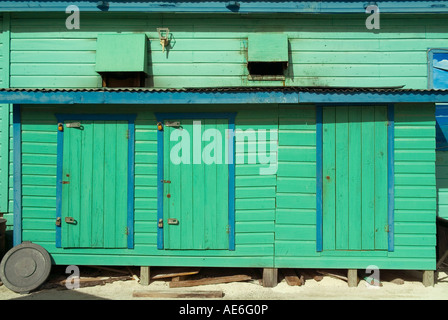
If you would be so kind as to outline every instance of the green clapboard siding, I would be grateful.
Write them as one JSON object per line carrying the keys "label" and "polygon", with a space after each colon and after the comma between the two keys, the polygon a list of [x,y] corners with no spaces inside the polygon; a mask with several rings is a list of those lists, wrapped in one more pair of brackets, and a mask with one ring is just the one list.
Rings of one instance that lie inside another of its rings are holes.
{"label": "green clapboard siding", "polygon": [[[165,125],[164,130],[164,189],[164,248],[169,249],[229,249],[228,184],[229,176],[227,158],[222,148],[226,145],[226,130],[229,122],[225,119],[206,119],[188,120],[170,119],[165,121],[180,121],[180,127],[173,127]],[[168,219],[177,219],[178,223],[170,224]]]}
{"label": "green clapboard siding", "polygon": [[[2,212],[7,221],[7,225],[12,225],[12,216],[9,212],[8,204],[9,200],[9,171],[10,133],[9,129],[10,125],[10,107],[6,104],[0,104],[0,212]],[[9,22],[10,24],[9,13],[0,17],[0,88],[5,88],[9,87],[9,51],[10,37]]]}
{"label": "green clapboard siding", "polygon": [[[158,250],[157,245],[157,131],[154,112],[185,112],[185,106],[165,106],[162,110],[158,107],[116,105],[113,110],[108,106],[59,106],[23,106],[22,136],[24,141],[23,156],[23,240],[38,243],[48,250],[57,264],[90,264],[119,265],[186,266],[274,267],[275,198],[276,182],[275,169],[260,176],[260,169],[270,167],[258,158],[256,163],[242,162],[236,164],[235,213],[235,250],[219,249]],[[134,249],[118,248],[55,248],[56,231],[55,223],[56,209],[56,164],[57,138],[55,113],[89,113],[94,109],[99,114],[114,113],[134,113],[138,115],[135,121],[135,158]],[[277,128],[277,110],[271,106],[241,106],[213,106],[214,110],[221,112],[238,112],[235,121],[236,129],[246,132],[250,128],[256,131],[259,127],[265,129],[269,138],[269,130]],[[244,154],[254,144],[246,140],[239,142],[239,154]],[[260,141],[255,144],[255,150],[267,150],[267,146]],[[210,105],[195,108],[196,112],[210,112]],[[277,155],[274,142],[272,148],[267,154]],[[42,146],[47,146],[45,153],[39,151]],[[209,141],[203,141],[204,147],[208,145]]]}
{"label": "green clapboard siding", "polygon": [[[432,15],[381,15],[381,32],[375,33],[365,29],[366,14],[311,15],[265,14],[240,15],[212,14],[181,14],[135,13],[131,15],[116,13],[83,13],[81,30],[72,31],[65,28],[66,13],[13,13],[11,17],[11,87],[101,87],[101,77],[95,70],[98,52],[101,56],[101,37],[107,35],[124,37],[128,35],[147,36],[147,58],[148,86],[160,88],[275,85],[310,86],[396,86],[422,89],[427,87],[427,48],[444,48],[446,43],[445,23],[448,18],[446,14]],[[288,61],[285,81],[248,81],[247,59],[276,59],[275,55],[282,55],[282,61]],[[158,39],[157,28],[163,25],[171,28],[172,40],[164,53]],[[256,36],[265,37],[261,41],[261,57],[251,58]],[[124,61],[124,64],[142,62],[140,58]],[[127,46],[115,46],[113,50],[128,50]],[[285,42],[289,53],[285,56]]]}
{"label": "green clapboard siding", "polygon": [[[252,106],[214,106],[216,111],[237,112],[235,124],[240,133],[236,138],[236,158],[235,219],[235,250],[215,249],[157,250],[157,133],[154,111],[160,111],[159,107],[116,106],[112,111],[118,113],[132,112],[138,115],[135,124],[135,194],[134,249],[106,248],[55,248],[56,182],[56,124],[55,113],[90,112],[92,107],[23,106],[22,138],[23,142],[23,239],[44,245],[58,264],[77,264],[211,266],[301,268],[365,268],[372,263],[380,268],[425,270],[435,268],[435,218],[436,214],[435,151],[427,146],[428,140],[435,137],[434,105],[396,104],[395,109],[395,171],[394,250],[336,250],[316,252],[316,111],[313,105]],[[258,139],[261,128],[266,130],[267,138],[271,135],[270,129],[278,130],[278,150],[275,142],[267,155],[276,155],[278,169],[260,174],[260,169],[269,167],[265,160],[252,154],[267,152],[267,145]],[[183,112],[185,106],[164,107],[165,112]],[[97,113],[112,112],[108,106],[94,106]],[[200,113],[209,110],[210,105],[194,109]],[[349,113],[349,120],[355,120],[359,115]],[[347,143],[357,144],[355,135]],[[257,144],[250,140],[250,136],[257,138]]]}
{"label": "green clapboard siding", "polygon": [[327,107],[323,109],[323,250],[382,250],[387,249],[387,132],[387,107],[364,107]]}
{"label": "green clapboard siding", "polygon": [[[81,128],[71,128],[66,125],[72,122],[66,120],[64,130],[62,189],[61,229],[62,239],[62,248],[122,248],[127,247],[127,188],[128,156],[127,121],[81,121]],[[75,223],[68,223],[64,220],[69,217],[73,218]],[[49,199],[47,206],[51,207],[53,199]]]}
{"label": "green clapboard siding", "polygon": [[[275,243],[275,265],[280,268],[293,268],[299,266],[305,268],[355,268],[364,269],[371,265],[386,269],[434,269],[436,252],[435,203],[436,192],[435,183],[435,132],[434,105],[398,104],[394,108],[395,112],[394,191],[394,247],[392,251],[384,250],[325,250],[321,252],[316,252],[316,180],[311,175],[289,170],[282,170],[283,166],[295,166],[315,164],[315,145],[306,136],[315,133],[315,107],[286,105],[279,108],[279,169],[277,175],[277,207]],[[360,243],[352,239],[363,238],[358,234],[362,224],[357,215],[351,215],[350,206],[362,211],[362,205],[358,199],[363,197],[362,181],[353,174],[357,168],[363,168],[362,158],[349,162],[355,158],[347,155],[344,160],[349,163],[348,185],[350,197],[348,201],[348,248],[360,248]],[[348,132],[361,132],[362,111],[345,113],[345,109],[337,118],[344,129],[348,126]],[[349,135],[346,144],[350,150],[363,148],[359,144],[363,134]],[[379,248],[388,248],[384,238],[375,237],[369,244]],[[336,114],[333,115],[333,125],[327,124],[336,134],[331,148],[337,148],[336,144],[338,137],[335,126]],[[333,224],[329,224],[331,234],[336,240],[336,212],[335,210]],[[371,143],[374,163],[378,162],[377,143]],[[373,114],[384,123],[386,116],[383,110],[378,110]],[[375,142],[379,142],[386,132],[379,133],[375,128]],[[328,188],[335,196],[329,199],[336,201],[336,189],[338,184],[334,183],[332,188]],[[383,185],[384,181],[375,175],[372,182]],[[372,107],[367,106],[366,111],[372,119]],[[335,151],[333,156],[335,168],[338,168]],[[386,220],[378,220],[380,227]],[[374,197],[375,201],[380,200],[384,207],[384,201]],[[336,248],[336,241],[332,242],[332,247]],[[347,199],[342,202],[347,207]],[[323,175],[324,181],[326,176],[325,171]]]}
{"label": "green clapboard siding", "polygon": [[[394,250],[345,250],[341,248],[359,248],[359,226],[366,228],[368,234],[381,229],[385,218],[375,219],[375,225],[363,223],[351,212],[361,204],[353,199],[338,201],[348,208],[348,238],[337,242],[340,250],[316,251],[316,110],[314,105],[281,105],[196,106],[194,112],[237,112],[236,127],[243,135],[236,135],[235,218],[235,250],[217,249],[157,250],[157,132],[154,112],[186,112],[190,107],[180,105],[150,106],[22,106],[22,182],[23,240],[38,243],[48,249],[57,264],[153,265],[332,268],[364,268],[373,263],[381,268],[426,270],[435,268],[435,210],[443,211],[443,201],[436,206],[436,189],[443,200],[441,175],[436,188],[434,106],[426,104],[395,104],[394,195]],[[281,14],[227,15],[136,13],[132,15],[83,13],[81,30],[67,30],[64,24],[67,14],[61,13],[12,13],[4,16],[0,62],[1,86],[22,87],[100,87],[102,78],[95,72],[99,34],[146,34],[148,86],[160,88],[231,86],[403,86],[422,89],[427,87],[427,49],[446,46],[446,15],[381,15],[381,33],[365,30],[365,14],[343,15],[293,15]],[[135,132],[135,154],[134,249],[118,248],[55,248],[56,184],[57,145],[54,113],[136,113]],[[249,81],[247,67],[251,34],[282,35],[288,39],[288,67],[285,81]],[[11,120],[10,108],[1,108],[0,162],[9,162],[8,212],[12,212],[12,153],[4,148],[6,129],[10,148],[12,144],[11,130],[3,123],[4,118]],[[353,190],[361,183],[351,169],[372,164],[355,161],[356,157],[347,157],[348,165],[341,164],[335,154],[335,164],[339,174],[348,170],[348,176],[339,176]],[[170,26],[173,37],[164,53],[158,39],[157,27]],[[356,113],[348,113],[348,124],[342,119],[341,128],[350,132],[359,130]],[[379,161],[376,149],[384,135],[374,130],[376,141],[363,151],[373,154],[374,163]],[[384,198],[373,196],[378,190],[361,194],[368,200],[384,203]],[[275,136],[274,143],[262,143],[260,128],[267,130],[266,137]],[[349,134],[347,144],[353,148],[359,144],[359,136]],[[384,238],[376,236],[370,248],[384,248]],[[344,235],[344,225],[334,223],[334,235]],[[374,175],[374,185],[383,186],[385,177]],[[377,217],[377,211],[370,209],[370,217]],[[266,164],[273,156],[278,162]],[[255,136],[257,142],[249,141],[249,136]],[[7,187],[0,179],[1,191]],[[4,190],[0,192],[0,199],[4,202]]]}

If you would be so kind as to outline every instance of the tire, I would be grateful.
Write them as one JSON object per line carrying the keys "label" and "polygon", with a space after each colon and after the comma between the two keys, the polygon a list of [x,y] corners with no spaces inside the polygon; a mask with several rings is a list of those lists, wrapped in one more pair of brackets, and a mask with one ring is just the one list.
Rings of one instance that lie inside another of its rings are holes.
{"label": "tire", "polygon": [[36,244],[29,242],[25,242],[14,247],[7,252],[0,263],[0,278],[5,286],[12,291],[19,293],[27,293],[37,288],[47,280],[51,270],[51,258],[48,252],[42,247]]}

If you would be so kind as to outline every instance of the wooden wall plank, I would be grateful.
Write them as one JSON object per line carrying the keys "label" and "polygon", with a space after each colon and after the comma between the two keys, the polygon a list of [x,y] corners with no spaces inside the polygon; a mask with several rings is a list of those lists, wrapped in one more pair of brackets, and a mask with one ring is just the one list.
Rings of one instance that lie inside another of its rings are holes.
{"label": "wooden wall plank", "polygon": [[362,250],[374,250],[374,229],[371,227],[374,226],[374,218],[375,198],[374,187],[372,184],[375,175],[374,166],[374,135],[372,134],[374,131],[374,117],[375,107],[362,108],[362,135],[363,139],[362,144],[362,218]]}
{"label": "wooden wall plank", "polygon": [[362,111],[358,108],[350,108],[349,113],[349,149],[348,157],[349,167],[348,195],[349,197],[348,222],[349,226],[348,235],[348,248],[351,250],[360,250],[362,242],[361,237],[362,223],[362,219],[361,215],[362,211],[362,205],[361,198],[359,195],[359,190],[362,190],[362,181],[359,177],[359,172],[362,172],[362,159],[361,154],[362,138],[361,131]]}
{"label": "wooden wall plank", "polygon": [[388,218],[386,213],[388,210],[388,163],[387,148],[388,144],[387,133],[387,107],[377,106],[375,109],[375,123],[374,134],[375,138],[374,151],[375,176],[374,180],[375,190],[375,211],[374,216],[375,250],[388,250],[388,235],[387,231],[388,227]]}
{"label": "wooden wall plank", "polygon": [[336,126],[335,122],[336,118],[336,108],[330,107],[325,107],[323,111],[323,135],[322,139],[323,143],[323,199],[324,199],[322,208],[323,212],[323,235],[324,239],[323,244],[323,250],[334,250],[336,247],[335,229],[336,223],[336,215],[335,211],[336,205],[336,191],[335,187],[336,173],[336,143],[335,139],[336,135]]}
{"label": "wooden wall plank", "polygon": [[[336,131],[335,144],[336,151],[335,158],[336,165],[335,180],[335,188],[336,192],[335,197],[335,249],[348,249],[349,223],[349,197],[351,196],[348,191],[349,181],[349,168],[348,157],[349,151],[348,147],[349,137],[349,122],[349,107],[342,107],[337,109],[335,120]],[[326,201],[325,196],[323,201]]]}

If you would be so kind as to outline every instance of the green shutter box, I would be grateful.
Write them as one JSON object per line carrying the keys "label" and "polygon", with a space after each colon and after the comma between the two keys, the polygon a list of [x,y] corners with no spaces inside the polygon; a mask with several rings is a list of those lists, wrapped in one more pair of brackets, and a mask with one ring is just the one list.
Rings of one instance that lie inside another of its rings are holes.
{"label": "green shutter box", "polygon": [[288,40],[287,35],[283,34],[251,34],[248,38],[248,62],[288,62]]}
{"label": "green shutter box", "polygon": [[104,72],[147,72],[147,35],[143,34],[99,34],[97,41],[96,64],[95,71],[99,73]]}

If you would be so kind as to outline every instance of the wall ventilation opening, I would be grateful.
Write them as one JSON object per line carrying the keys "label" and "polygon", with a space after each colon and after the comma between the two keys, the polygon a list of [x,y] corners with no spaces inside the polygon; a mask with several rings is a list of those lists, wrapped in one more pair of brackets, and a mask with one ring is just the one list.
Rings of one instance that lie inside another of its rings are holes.
{"label": "wall ventilation opening", "polygon": [[113,88],[122,87],[145,87],[145,82],[146,74],[142,72],[108,72],[106,73],[100,73],[102,80],[102,87],[109,87]]}
{"label": "wall ventilation opening", "polygon": [[289,57],[288,39],[287,35],[279,33],[255,33],[248,36],[248,61],[247,65],[248,71],[248,80],[285,80],[285,72],[288,67]]}
{"label": "wall ventilation opening", "polygon": [[99,34],[97,39],[96,62],[95,71],[102,77],[102,87],[145,87],[145,83],[148,73],[148,40],[145,34],[134,33],[136,34]]}
{"label": "wall ventilation opening", "polygon": [[280,76],[280,77],[284,76],[285,71],[287,68],[287,63],[285,62],[248,62],[247,68],[248,66],[249,75],[254,78],[255,77],[265,77]]}

